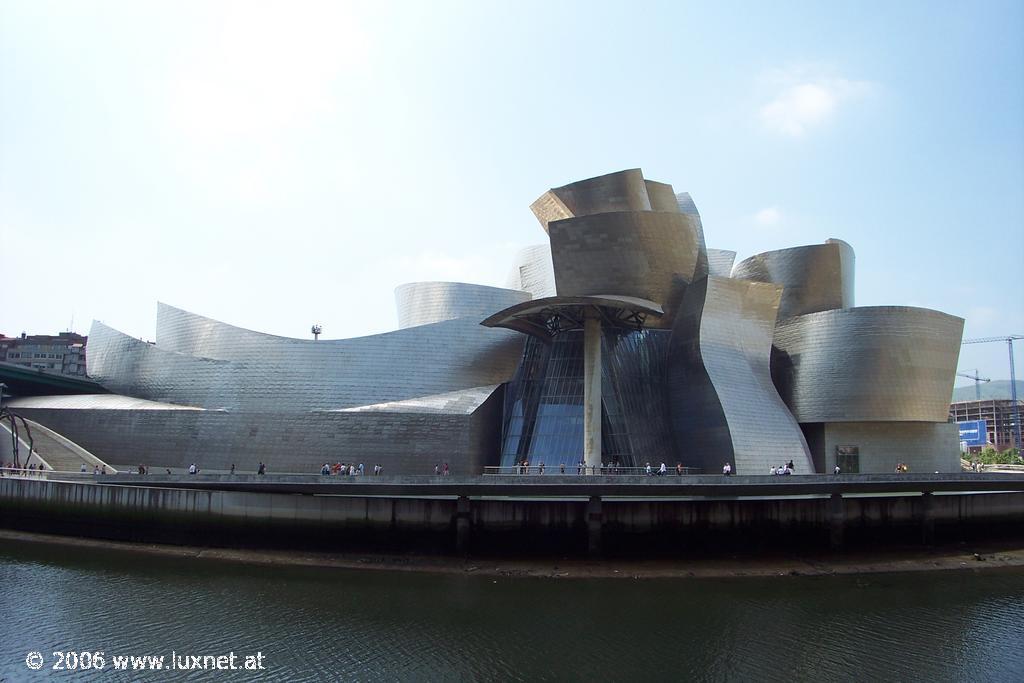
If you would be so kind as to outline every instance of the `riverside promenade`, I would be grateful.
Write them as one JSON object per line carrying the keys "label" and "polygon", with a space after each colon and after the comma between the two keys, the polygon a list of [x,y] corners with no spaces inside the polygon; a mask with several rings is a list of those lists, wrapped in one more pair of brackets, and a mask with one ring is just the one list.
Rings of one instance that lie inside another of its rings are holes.
{"label": "riverside promenade", "polygon": [[529,552],[601,555],[607,553],[693,553],[709,547],[764,548],[815,545],[837,549],[883,543],[954,541],[996,536],[1024,538],[1024,474],[982,473],[757,476],[673,475],[373,476],[350,477],[289,474],[105,475],[47,472],[41,476],[0,478],[0,526],[144,542],[218,545],[407,550],[430,553]]}
{"label": "riverside promenade", "polygon": [[84,480],[103,485],[172,487],[185,489],[316,495],[431,497],[633,497],[737,497],[877,494],[901,492],[906,493],[1024,491],[1024,474],[982,473],[747,476],[699,475],[584,475],[540,474],[484,476],[330,476],[295,474],[213,474],[181,475],[152,474],[80,475],[72,473],[70,480]]}

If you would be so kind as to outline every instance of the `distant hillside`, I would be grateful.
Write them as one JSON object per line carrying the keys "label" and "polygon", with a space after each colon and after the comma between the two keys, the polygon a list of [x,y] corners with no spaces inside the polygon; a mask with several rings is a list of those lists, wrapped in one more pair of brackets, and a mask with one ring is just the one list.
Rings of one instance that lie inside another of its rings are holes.
{"label": "distant hillside", "polygon": [[[1009,380],[994,380],[987,383],[982,383],[980,388],[982,400],[990,399],[1007,400],[1011,398],[1011,384]],[[972,383],[965,386],[956,387],[953,392],[952,402],[969,401],[976,400],[975,387]],[[1016,386],[1018,400],[1024,400],[1024,381],[1017,379]]]}

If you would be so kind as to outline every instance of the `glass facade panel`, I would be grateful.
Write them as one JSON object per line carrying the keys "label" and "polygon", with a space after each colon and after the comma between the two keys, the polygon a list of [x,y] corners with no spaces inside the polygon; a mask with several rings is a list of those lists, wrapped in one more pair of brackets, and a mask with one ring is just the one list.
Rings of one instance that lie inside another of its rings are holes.
{"label": "glass facade panel", "polygon": [[[506,393],[502,435],[502,466],[509,466],[528,460],[532,465],[573,466],[582,458],[583,426],[583,331],[570,331],[558,335],[548,344],[531,337],[526,343],[522,362]],[[665,396],[665,382],[669,332],[657,330],[623,331],[613,330],[604,332],[602,343],[602,451],[605,462],[617,461],[623,466],[641,466],[647,462],[670,462],[672,450]]]}

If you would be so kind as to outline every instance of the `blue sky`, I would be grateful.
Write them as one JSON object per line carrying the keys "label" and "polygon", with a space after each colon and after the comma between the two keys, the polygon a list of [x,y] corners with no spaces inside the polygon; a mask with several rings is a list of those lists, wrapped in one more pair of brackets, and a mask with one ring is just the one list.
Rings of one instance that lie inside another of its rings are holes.
{"label": "blue sky", "polygon": [[[54,3],[0,2],[0,272],[6,294],[0,307],[0,333],[49,333],[101,320],[138,337],[152,338],[157,300],[243,326],[282,335],[305,336],[314,321],[333,339],[394,328],[393,287],[409,280],[456,280],[502,285],[515,250],[546,238],[527,206],[548,187],[631,167],[694,195],[711,245],[749,254],[840,237],[857,253],[857,305],[919,305],[966,317],[965,337],[1024,333],[1021,275],[1024,256],[1024,2],[876,2],[680,2]],[[996,379],[1009,377],[1005,344],[965,346],[960,366]]]}

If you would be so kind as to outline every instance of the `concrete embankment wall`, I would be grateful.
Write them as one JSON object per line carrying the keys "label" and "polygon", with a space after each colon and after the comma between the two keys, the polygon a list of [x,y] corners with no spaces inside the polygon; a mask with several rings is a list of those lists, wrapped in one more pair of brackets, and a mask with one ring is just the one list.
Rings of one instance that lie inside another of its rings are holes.
{"label": "concrete embankment wall", "polygon": [[840,519],[845,545],[866,546],[884,542],[921,542],[923,530],[930,541],[961,541],[997,536],[1017,537],[1024,526],[1024,493],[844,497],[838,504],[828,498],[655,500],[487,500],[330,496],[193,490],[4,478],[0,480],[0,527],[141,542],[244,547],[290,547],[326,550],[372,550],[430,552],[454,552],[458,547],[478,553],[586,553],[596,528],[604,552],[612,554],[674,554],[718,548],[765,549],[810,545],[827,547]]}

